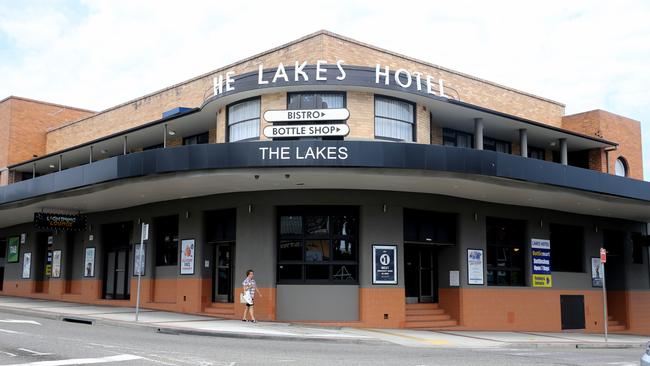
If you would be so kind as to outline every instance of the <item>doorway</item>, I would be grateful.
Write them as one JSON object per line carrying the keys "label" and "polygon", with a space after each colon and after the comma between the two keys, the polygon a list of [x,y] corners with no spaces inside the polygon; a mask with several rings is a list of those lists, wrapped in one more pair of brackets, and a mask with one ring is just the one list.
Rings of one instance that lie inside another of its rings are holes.
{"label": "doorway", "polygon": [[105,225],[102,226],[102,241],[105,249],[104,254],[104,266],[103,299],[127,300],[130,299],[130,249],[131,245],[130,240],[132,236],[132,222],[121,223]]}
{"label": "doorway", "polygon": [[234,299],[233,293],[235,272],[234,262],[236,243],[236,209],[223,209],[225,210],[210,211],[205,213],[205,221],[206,235],[208,246],[212,247],[212,302],[227,303],[233,303]]}
{"label": "doorway", "polygon": [[214,245],[214,252],[215,264],[213,272],[213,302],[229,303],[233,302],[233,296],[234,278],[233,274],[234,260],[234,242],[222,242]]}
{"label": "doorway", "polygon": [[438,303],[438,298],[437,254],[437,248],[432,245],[405,244],[405,281],[406,303]]}

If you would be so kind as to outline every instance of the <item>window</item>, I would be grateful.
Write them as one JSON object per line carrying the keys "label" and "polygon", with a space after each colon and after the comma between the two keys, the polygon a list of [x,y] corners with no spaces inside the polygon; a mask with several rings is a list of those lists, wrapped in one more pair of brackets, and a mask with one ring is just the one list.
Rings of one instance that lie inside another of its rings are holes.
{"label": "window", "polygon": [[544,160],[545,160],[545,150],[543,149],[538,148],[534,147],[528,147],[528,157],[533,159]]}
{"label": "window", "polygon": [[154,219],[154,232],[156,259],[156,266],[166,266],[177,265],[178,261],[179,247],[179,218],[177,214],[172,216],[160,217]]}
{"label": "window", "polygon": [[494,139],[486,137],[484,137],[484,141],[483,146],[484,150],[496,151],[497,152],[510,154],[511,152],[511,144],[508,142]]}
{"label": "window", "polygon": [[550,224],[551,260],[551,268],[553,272],[584,272],[584,231],[583,227],[557,224]]}
{"label": "window", "polygon": [[473,148],[473,135],[468,133],[451,129],[445,128],[443,130],[443,145],[447,146],[451,146],[467,148]]}
{"label": "window", "polygon": [[183,145],[188,145],[205,144],[209,143],[209,132],[205,132],[203,133],[187,137],[186,136],[183,140]]}
{"label": "window", "polygon": [[288,109],[294,110],[307,109],[322,109],[345,108],[345,93],[336,92],[336,93],[329,92],[311,93],[312,92],[306,93],[288,93]]}
{"label": "window", "polygon": [[260,129],[260,98],[255,98],[253,99],[237,103],[228,107],[228,131],[228,141],[232,142],[259,139]]}
{"label": "window", "polygon": [[627,177],[628,173],[627,163],[623,157],[618,157],[615,163],[615,175],[623,177]]}
{"label": "window", "polygon": [[489,217],[486,219],[487,263],[487,273],[488,285],[493,286],[525,286],[525,279],[524,263],[526,237],[525,232],[525,221]]}
{"label": "window", "polygon": [[412,103],[393,98],[375,95],[375,138],[384,139],[395,141],[415,141],[415,105]]}
{"label": "window", "polygon": [[304,206],[280,208],[278,214],[278,283],[345,283],[358,284],[358,208],[346,206]]}

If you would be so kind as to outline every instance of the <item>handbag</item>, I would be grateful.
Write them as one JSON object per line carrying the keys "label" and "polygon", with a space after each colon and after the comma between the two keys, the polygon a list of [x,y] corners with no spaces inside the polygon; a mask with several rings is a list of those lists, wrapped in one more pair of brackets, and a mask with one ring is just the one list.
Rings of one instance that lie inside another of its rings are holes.
{"label": "handbag", "polygon": [[240,294],[240,303],[245,304],[247,303],[245,294],[246,293],[242,292]]}

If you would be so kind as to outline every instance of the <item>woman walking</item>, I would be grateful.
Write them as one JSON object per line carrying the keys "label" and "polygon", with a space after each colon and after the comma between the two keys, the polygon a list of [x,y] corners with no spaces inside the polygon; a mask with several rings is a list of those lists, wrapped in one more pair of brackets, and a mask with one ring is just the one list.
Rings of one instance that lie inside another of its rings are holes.
{"label": "woman walking", "polygon": [[255,280],[253,279],[254,275],[254,270],[250,269],[246,271],[246,277],[242,283],[243,288],[244,292],[244,296],[246,300],[246,305],[243,316],[242,321],[245,322],[247,321],[247,313],[250,313],[251,320],[250,321],[257,324],[254,314],[254,300],[257,293],[261,297],[263,297],[261,293],[258,289]]}

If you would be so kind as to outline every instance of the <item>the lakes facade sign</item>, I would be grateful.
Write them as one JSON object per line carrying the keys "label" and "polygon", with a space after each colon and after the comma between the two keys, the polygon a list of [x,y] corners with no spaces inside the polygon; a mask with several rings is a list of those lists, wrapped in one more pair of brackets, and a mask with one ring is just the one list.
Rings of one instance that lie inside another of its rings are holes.
{"label": "the lakes facade sign", "polygon": [[[308,65],[306,61],[297,61],[293,64],[286,66],[282,63],[271,69],[265,69],[263,64],[259,64],[256,76],[256,83],[257,87],[279,86],[289,84],[310,84],[314,83],[332,85],[350,83],[349,78],[359,78],[358,70],[366,69],[358,66],[347,66],[343,60],[337,60],[335,64],[329,64],[324,60],[317,60],[315,65]],[[373,73],[364,73],[363,78],[368,80],[354,80],[355,84],[362,84],[368,86],[395,86],[402,89],[414,89],[418,92],[445,98],[453,98],[445,93],[445,80],[419,72],[400,68],[393,70],[389,67],[377,63]],[[213,78],[213,95],[216,96],[237,90],[239,77],[235,77],[235,71],[229,71],[224,74],[219,74]]]}

